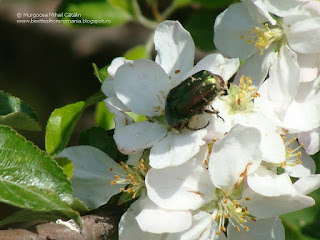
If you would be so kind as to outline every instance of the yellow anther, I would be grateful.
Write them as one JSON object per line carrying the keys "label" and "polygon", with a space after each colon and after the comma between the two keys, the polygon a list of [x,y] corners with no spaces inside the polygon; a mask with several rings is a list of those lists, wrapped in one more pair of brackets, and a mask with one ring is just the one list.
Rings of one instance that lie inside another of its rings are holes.
{"label": "yellow anther", "polygon": [[116,184],[116,180],[113,180],[110,182],[112,186]]}
{"label": "yellow anther", "polygon": [[235,228],[236,228],[239,233],[240,231],[240,227],[236,225]]}
{"label": "yellow anther", "polygon": [[244,227],[247,232],[249,232],[249,227],[245,225]]}

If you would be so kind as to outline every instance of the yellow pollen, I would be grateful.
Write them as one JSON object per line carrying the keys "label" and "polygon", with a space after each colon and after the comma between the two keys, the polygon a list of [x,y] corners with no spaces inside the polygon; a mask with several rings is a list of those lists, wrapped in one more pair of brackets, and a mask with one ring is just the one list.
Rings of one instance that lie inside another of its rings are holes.
{"label": "yellow pollen", "polygon": [[245,225],[244,227],[247,232],[249,232],[249,227]]}
{"label": "yellow pollen", "polygon": [[221,231],[217,231],[216,234],[219,235],[221,234]]}
{"label": "yellow pollen", "polygon": [[112,180],[111,183],[112,187],[113,186],[116,184],[116,180]]}
{"label": "yellow pollen", "polygon": [[240,230],[239,226],[236,225],[235,228],[236,228],[239,233],[240,231]]}
{"label": "yellow pollen", "polygon": [[221,230],[225,232],[226,232],[226,228],[223,226],[221,226]]}
{"label": "yellow pollen", "polygon": [[250,219],[255,222],[256,222],[256,219],[253,217],[250,218]]}
{"label": "yellow pollen", "polygon": [[242,36],[241,34],[240,39],[244,40],[246,38],[243,34]]}
{"label": "yellow pollen", "polygon": [[245,200],[251,200],[251,198],[247,197],[245,197]]}

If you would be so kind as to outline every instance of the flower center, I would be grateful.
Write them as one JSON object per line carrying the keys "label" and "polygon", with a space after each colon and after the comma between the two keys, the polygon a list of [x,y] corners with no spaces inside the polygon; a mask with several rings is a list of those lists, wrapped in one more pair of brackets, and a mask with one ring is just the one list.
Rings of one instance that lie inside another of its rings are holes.
{"label": "flower center", "polygon": [[230,107],[229,114],[234,114],[238,112],[248,112],[252,111],[253,107],[253,99],[259,96],[260,96],[256,91],[254,87],[252,87],[252,82],[250,77],[246,77],[246,79],[243,75],[240,79],[240,83],[239,86],[232,84],[231,85],[227,96],[222,97]]}
{"label": "flower center", "polygon": [[[220,189],[216,189],[216,193],[217,199],[212,201],[201,208],[204,211],[210,212],[214,215],[214,219],[218,224],[218,230],[215,234],[221,234],[221,231],[226,232],[226,224],[232,224],[239,232],[241,231],[240,226],[247,231],[249,231],[248,225],[244,225],[250,220],[256,221],[256,219],[251,215],[246,206],[244,207],[240,205],[233,194],[228,194],[224,191]],[[244,200],[250,200],[248,197]]]}
{"label": "flower center", "polygon": [[285,35],[283,29],[280,27],[269,28],[269,27],[268,23],[264,23],[264,28],[255,27],[251,29],[253,30],[248,31],[248,35],[242,35],[239,37],[243,40],[246,40],[248,44],[253,44],[254,42],[255,47],[259,50],[258,54],[263,55],[263,51],[269,47],[273,42],[280,42],[284,39]]}
{"label": "flower center", "polygon": [[117,174],[114,176],[114,180],[111,181],[111,185],[113,186],[116,184],[126,184],[128,185],[124,188],[120,188],[120,191],[132,195],[132,198],[136,198],[136,197],[141,195],[142,190],[145,189],[145,178],[146,174],[149,169],[149,166],[144,165],[144,160],[142,157],[136,166],[132,166],[128,165],[123,162],[119,163],[119,167],[124,171],[120,173],[113,170],[115,169],[109,169]]}

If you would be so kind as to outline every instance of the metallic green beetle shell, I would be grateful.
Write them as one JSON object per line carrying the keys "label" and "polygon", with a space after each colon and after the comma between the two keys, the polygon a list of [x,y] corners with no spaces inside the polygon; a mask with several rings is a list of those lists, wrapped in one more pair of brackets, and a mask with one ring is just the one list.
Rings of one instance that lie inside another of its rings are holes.
{"label": "metallic green beetle shell", "polygon": [[175,128],[184,123],[188,122],[190,118],[194,115],[202,113],[212,100],[217,96],[221,94],[225,88],[225,84],[223,79],[218,75],[212,73],[208,71],[201,71],[193,75],[188,78],[181,83],[170,91],[166,99],[165,114],[168,124]]}

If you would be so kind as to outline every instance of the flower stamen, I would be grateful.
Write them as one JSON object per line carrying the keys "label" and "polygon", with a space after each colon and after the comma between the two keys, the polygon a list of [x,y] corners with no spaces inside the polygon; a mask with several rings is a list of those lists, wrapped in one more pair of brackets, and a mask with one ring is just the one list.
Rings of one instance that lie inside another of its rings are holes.
{"label": "flower stamen", "polygon": [[277,42],[277,41],[281,42],[284,39],[285,35],[283,29],[278,26],[276,27],[270,28],[268,23],[265,23],[263,28],[255,27],[250,31],[248,31],[248,35],[241,35],[239,39],[244,40],[246,39],[247,44],[253,44],[254,42],[254,46],[258,49],[258,53],[263,56],[263,51],[267,49],[273,42]]}

